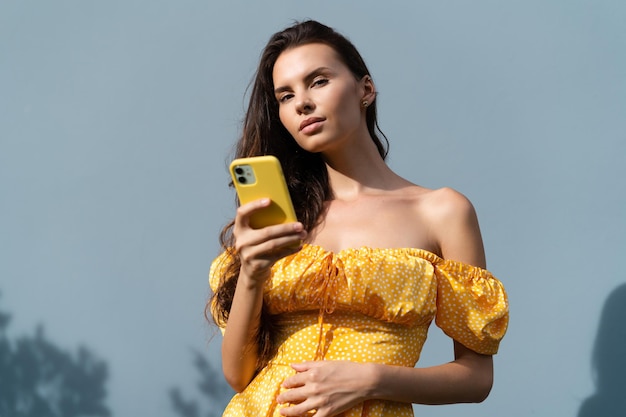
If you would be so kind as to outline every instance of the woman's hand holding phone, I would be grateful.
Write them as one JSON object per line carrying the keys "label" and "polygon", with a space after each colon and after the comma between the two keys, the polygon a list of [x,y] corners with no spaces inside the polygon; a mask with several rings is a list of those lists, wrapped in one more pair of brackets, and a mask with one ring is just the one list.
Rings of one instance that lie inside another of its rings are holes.
{"label": "woman's hand holding phone", "polygon": [[253,215],[271,205],[271,199],[263,198],[241,205],[237,210],[233,232],[235,239],[235,248],[241,259],[241,273],[257,284],[263,284],[269,276],[272,265],[278,260],[300,250],[302,242],[308,235],[299,221],[267,226],[262,228],[252,228],[249,221]]}
{"label": "woman's hand holding phone", "polygon": [[230,165],[230,171],[241,206],[237,210],[234,227],[235,247],[241,258],[241,271],[256,282],[263,283],[269,276],[272,265],[279,259],[297,252],[306,236],[306,232],[302,224],[298,222],[279,160],[271,155],[235,159]]}

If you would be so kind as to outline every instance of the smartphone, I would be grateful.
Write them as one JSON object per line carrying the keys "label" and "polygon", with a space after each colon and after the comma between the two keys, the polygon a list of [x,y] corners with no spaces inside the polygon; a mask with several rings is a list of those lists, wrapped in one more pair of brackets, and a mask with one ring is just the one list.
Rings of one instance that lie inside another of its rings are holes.
{"label": "smartphone", "polygon": [[279,160],[273,155],[235,159],[230,165],[230,171],[240,203],[245,204],[263,198],[268,198],[272,201],[269,206],[253,214],[250,218],[250,227],[257,229],[272,225],[298,221],[295,213]]}

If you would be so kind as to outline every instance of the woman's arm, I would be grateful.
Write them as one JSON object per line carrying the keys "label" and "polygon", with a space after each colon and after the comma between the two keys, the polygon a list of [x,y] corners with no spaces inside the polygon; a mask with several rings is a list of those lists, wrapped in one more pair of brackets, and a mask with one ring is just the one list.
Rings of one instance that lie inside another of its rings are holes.
{"label": "woman's arm", "polygon": [[[280,403],[297,404],[282,409],[281,413],[286,416],[297,416],[315,408],[317,417],[333,416],[369,399],[379,399],[422,404],[441,404],[483,401],[490,392],[493,380],[493,362],[491,356],[479,354],[454,341],[454,361],[444,364],[426,368],[416,368],[375,364],[360,364],[347,361],[321,361],[292,365],[297,374],[285,380],[284,386],[289,389],[277,397]],[[425,213],[433,237],[443,257],[485,268],[485,259],[483,245],[476,214],[472,205],[464,196],[451,189],[442,189],[433,192]]]}
{"label": "woman's arm", "polygon": [[347,361],[317,361],[291,365],[298,373],[284,381],[283,387],[289,389],[278,396],[277,401],[283,404],[295,404],[281,409],[281,414],[287,416],[300,416],[311,410],[317,410],[316,417],[327,417],[334,416],[366,400],[375,399],[430,405],[459,403],[482,402],[487,396],[492,386],[493,376],[492,357],[478,354],[455,342],[455,360],[449,363],[426,368],[416,368],[368,363],[363,364]]}
{"label": "woman's arm", "polygon": [[258,330],[263,300],[263,287],[270,275],[271,267],[278,259],[299,251],[297,244],[305,238],[306,234],[301,223],[293,223],[266,227],[262,229],[252,229],[249,225],[249,219],[251,214],[269,205],[269,199],[263,199],[238,207],[233,233],[235,238],[235,248],[241,259],[241,266],[237,284],[222,343],[222,365],[225,379],[235,391],[240,392],[248,385],[254,375],[258,357],[256,335]]}
{"label": "woman's arm", "polygon": [[368,398],[389,399],[398,401],[432,405],[441,404],[482,402],[486,399],[491,389],[493,381],[493,361],[491,356],[479,354],[454,341],[455,359],[449,363],[426,368],[411,368],[395,366],[372,365],[370,380],[373,388]]}

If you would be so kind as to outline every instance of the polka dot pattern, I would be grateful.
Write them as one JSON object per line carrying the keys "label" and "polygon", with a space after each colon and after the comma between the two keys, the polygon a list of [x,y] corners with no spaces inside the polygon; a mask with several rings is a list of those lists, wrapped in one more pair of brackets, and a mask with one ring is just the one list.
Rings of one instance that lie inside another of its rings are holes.
{"label": "polka dot pattern", "polygon": [[[275,315],[281,330],[276,336],[277,354],[242,393],[235,395],[223,416],[280,416],[275,400],[283,380],[294,373],[289,364],[310,360],[349,360],[357,362],[372,362],[412,367],[417,363],[432,319],[448,335],[474,351],[485,354],[495,354],[508,325],[508,305],[506,293],[501,283],[486,270],[458,262],[443,259],[432,253],[415,248],[383,249],[361,248],[332,253],[314,245],[305,245],[301,251],[276,263],[265,289],[264,300],[271,314]],[[377,400],[366,402],[346,412],[341,416],[413,416],[411,404]],[[211,286],[215,290],[227,255],[223,254],[214,261],[211,270]]]}

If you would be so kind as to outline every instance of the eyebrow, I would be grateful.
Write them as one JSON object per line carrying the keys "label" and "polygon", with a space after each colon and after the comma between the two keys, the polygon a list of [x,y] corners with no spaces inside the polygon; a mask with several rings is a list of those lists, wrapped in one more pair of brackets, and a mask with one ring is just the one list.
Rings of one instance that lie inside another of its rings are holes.
{"label": "eyebrow", "polygon": [[[309,72],[304,78],[305,81],[308,82],[320,73],[325,72],[332,72],[332,69],[328,67],[319,67]],[[274,95],[278,95],[283,92],[291,90],[290,89],[290,87],[286,86],[282,86],[274,89]]]}

